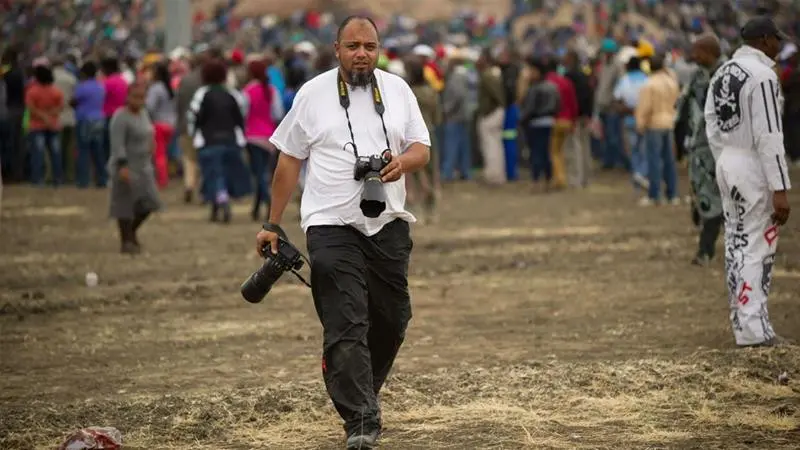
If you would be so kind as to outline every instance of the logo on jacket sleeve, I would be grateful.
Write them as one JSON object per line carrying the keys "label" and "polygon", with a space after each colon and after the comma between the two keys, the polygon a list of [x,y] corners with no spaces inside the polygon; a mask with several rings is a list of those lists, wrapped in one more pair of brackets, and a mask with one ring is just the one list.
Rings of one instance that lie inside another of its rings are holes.
{"label": "logo on jacket sleeve", "polygon": [[742,122],[741,95],[742,89],[751,75],[735,62],[731,62],[721,68],[712,83],[710,92],[713,97],[715,111],[717,118],[717,124],[721,131],[726,132],[730,132],[738,128]]}

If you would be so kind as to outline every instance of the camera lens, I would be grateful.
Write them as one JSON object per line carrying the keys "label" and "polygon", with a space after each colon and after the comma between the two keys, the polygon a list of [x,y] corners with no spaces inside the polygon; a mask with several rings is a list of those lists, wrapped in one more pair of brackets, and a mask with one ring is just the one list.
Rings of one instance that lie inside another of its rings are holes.
{"label": "camera lens", "polygon": [[386,199],[384,187],[379,174],[374,172],[369,174],[364,181],[364,187],[360,204],[360,208],[365,217],[376,218],[386,209]]}
{"label": "camera lens", "polygon": [[268,257],[262,266],[249,277],[241,286],[240,292],[243,298],[250,303],[260,303],[268,293],[275,282],[279,279],[283,272],[277,265],[271,257]]}

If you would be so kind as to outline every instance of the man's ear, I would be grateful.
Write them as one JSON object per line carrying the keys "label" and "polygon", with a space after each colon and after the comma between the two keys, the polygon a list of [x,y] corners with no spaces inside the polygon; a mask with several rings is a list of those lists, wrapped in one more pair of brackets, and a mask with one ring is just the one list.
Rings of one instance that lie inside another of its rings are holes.
{"label": "man's ear", "polygon": [[334,46],[335,56],[338,61],[339,59],[339,46],[340,48],[338,41],[336,41],[334,42]]}

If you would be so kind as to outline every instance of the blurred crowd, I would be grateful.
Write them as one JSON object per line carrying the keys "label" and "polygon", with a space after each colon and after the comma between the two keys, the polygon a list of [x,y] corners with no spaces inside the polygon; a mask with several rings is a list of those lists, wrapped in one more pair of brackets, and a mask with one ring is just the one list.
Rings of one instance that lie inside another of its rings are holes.
{"label": "blurred crowd", "polygon": [[[688,50],[696,37],[709,31],[719,36],[725,54],[734,51],[743,15],[767,11],[780,12],[778,19],[790,35],[798,33],[798,7],[791,2],[721,1],[575,1],[573,19],[566,27],[531,27],[512,37],[513,24],[531,10],[551,18],[562,4],[546,0],[515,2],[512,17],[500,18],[466,12],[447,21],[421,22],[400,15],[378,23],[384,46],[377,67],[403,77],[414,88],[434,139],[433,184],[479,178],[492,186],[530,177],[541,191],[587,187],[593,167],[627,172],[642,193],[641,204],[677,203],[676,166],[684,152],[687,125],[678,120],[677,99],[697,68]],[[255,193],[253,219],[262,214],[259,204],[269,202],[269,179],[276,158],[266,139],[291,106],[294,94],[310,78],[337,65],[330,43],[335,38],[337,16],[308,10],[282,20],[272,16],[241,19],[232,14],[237,1],[224,2],[212,15],[195,14],[192,46],[162,53],[163,34],[156,25],[157,12],[152,0],[33,0],[26,2],[0,1],[4,14],[0,98],[0,158],[4,182],[105,187],[113,152],[110,127],[114,115],[128,104],[131,85],[144,88],[141,106],[147,113],[152,129],[152,161],[155,180],[162,189],[174,178],[183,180],[188,203],[199,193],[217,214],[221,201]],[[236,153],[206,169],[198,158],[199,119],[214,102],[191,105],[194,94],[209,84],[223,86],[244,100],[241,121],[225,126],[242,129],[243,138],[223,143]],[[797,46],[787,42],[779,61],[788,117],[800,114],[800,100]],[[607,26],[631,11],[662,25],[655,31],[642,24]],[[793,159],[800,157],[800,139],[787,132],[787,149]],[[657,102],[649,92],[667,93]],[[415,200],[415,186],[410,186],[410,202]]]}

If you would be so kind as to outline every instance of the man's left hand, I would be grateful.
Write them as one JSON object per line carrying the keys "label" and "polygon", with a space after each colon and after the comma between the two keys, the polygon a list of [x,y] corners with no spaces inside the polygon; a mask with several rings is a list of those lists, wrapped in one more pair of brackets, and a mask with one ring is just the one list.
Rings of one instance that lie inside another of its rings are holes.
{"label": "man's left hand", "polygon": [[403,164],[400,157],[394,156],[391,160],[381,172],[381,179],[384,183],[396,181],[400,179],[404,172]]}

